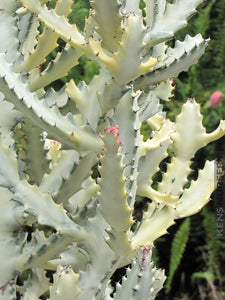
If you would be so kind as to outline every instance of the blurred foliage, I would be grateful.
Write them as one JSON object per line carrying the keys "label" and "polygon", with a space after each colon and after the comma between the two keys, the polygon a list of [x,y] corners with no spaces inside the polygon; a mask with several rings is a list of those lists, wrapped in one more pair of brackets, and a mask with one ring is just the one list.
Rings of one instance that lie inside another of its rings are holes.
{"label": "blurred foliage", "polygon": [[[202,4],[199,9],[199,13],[188,22],[190,26],[180,31],[176,35],[176,39],[183,40],[186,34],[189,34],[193,36],[201,32],[204,38],[210,38],[205,54],[200,59],[198,63],[190,68],[188,72],[183,72],[174,80],[176,87],[174,100],[165,104],[166,110],[168,111],[168,115],[173,121],[180,110],[181,104],[188,98],[196,98],[197,102],[201,104],[201,108],[202,114],[206,117],[203,124],[207,127],[208,131],[213,130],[218,124],[220,119],[225,117],[225,103],[221,101],[217,108],[210,107],[209,98],[214,91],[219,90],[225,95],[225,8],[225,4],[224,0],[210,0]],[[170,42],[169,45],[173,45],[174,42]]]}
{"label": "blurred foliage", "polygon": [[180,263],[187,244],[188,239],[190,231],[190,218],[186,218],[177,231],[172,242],[171,248],[171,252],[172,254],[170,257],[169,272],[165,287],[166,289],[166,293],[169,293],[171,289],[171,284],[174,274],[178,267]]}

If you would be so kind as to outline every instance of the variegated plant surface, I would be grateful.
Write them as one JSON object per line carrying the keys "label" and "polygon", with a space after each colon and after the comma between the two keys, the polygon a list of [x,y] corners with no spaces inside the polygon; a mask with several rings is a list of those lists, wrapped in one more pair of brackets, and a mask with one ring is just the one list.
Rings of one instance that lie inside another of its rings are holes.
{"label": "variegated plant surface", "polygon": [[[68,20],[74,0],[58,0],[53,9],[46,0],[0,0],[0,127],[1,131],[0,154],[0,267],[1,299],[16,299],[16,294],[25,300],[46,299],[56,300],[63,299],[89,300],[94,299],[154,299],[165,279],[164,273],[154,268],[151,261],[151,246],[155,239],[166,233],[168,227],[174,224],[174,220],[195,214],[205,205],[216,186],[213,161],[206,161],[204,168],[199,171],[198,178],[187,185],[191,161],[197,151],[225,134],[225,124],[223,120],[214,132],[208,134],[202,124],[202,117],[199,106],[194,99],[188,99],[174,123],[165,117],[162,102],[170,100],[173,88],[171,78],[188,69],[204,52],[208,42],[199,34],[193,37],[189,36],[170,47],[166,44],[185,24],[202,0],[175,0],[172,4],[164,0],[144,0],[144,11],[139,8],[140,0],[91,0],[91,9],[82,32]],[[72,79],[57,91],[47,86],[58,79],[64,77],[71,68],[79,64],[79,58],[84,54],[99,65],[99,72],[88,85],[83,81],[77,85]],[[137,196],[149,198],[148,208],[140,222],[133,220],[133,213]],[[113,296],[110,279],[115,270],[130,263],[126,277],[117,286]],[[171,159],[159,185],[153,187],[153,177],[159,170],[159,164],[170,155]],[[65,42],[63,50],[46,66],[46,57],[57,47],[59,39]],[[140,130],[142,123],[148,123],[153,133],[147,140],[143,140]],[[47,275],[55,272],[52,283]]]}

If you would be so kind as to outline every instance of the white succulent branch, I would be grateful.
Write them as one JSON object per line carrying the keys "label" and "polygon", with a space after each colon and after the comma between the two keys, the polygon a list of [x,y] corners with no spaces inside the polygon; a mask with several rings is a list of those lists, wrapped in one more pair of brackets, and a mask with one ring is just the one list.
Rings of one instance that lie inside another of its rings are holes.
{"label": "white succulent branch", "polygon": [[[193,37],[187,35],[183,41],[176,41],[175,47],[168,47],[166,42],[173,37],[176,31],[183,27],[201,2],[200,0],[176,0],[171,4],[165,0],[145,0],[144,13],[139,7],[141,1],[95,0],[90,2],[91,9],[83,30],[79,30],[69,19],[74,1],[70,0],[57,0],[54,8],[48,0],[2,0],[0,4],[0,148],[0,290],[0,299],[15,299],[17,294],[25,300],[42,298],[48,300],[75,299],[79,300],[142,299],[154,299],[165,281],[164,273],[154,268],[151,259],[153,242],[167,232],[168,227],[174,224],[176,219],[186,217],[196,213],[207,203],[216,186],[214,175],[215,161],[206,161],[204,168],[198,172],[198,178],[185,187],[191,170],[191,160],[199,149],[225,135],[225,121],[221,121],[215,132],[207,133],[203,125],[199,106],[194,99],[188,99],[174,122],[170,121],[163,110],[163,101],[169,101],[172,96],[173,87],[171,78],[188,69],[204,52],[208,42],[199,34]],[[80,63],[79,58],[84,54],[98,65],[99,71],[88,84],[84,82],[77,83],[72,79],[57,91],[47,86],[67,75],[70,69]],[[140,221],[135,220],[134,209],[139,197],[146,197],[150,200],[147,210]],[[109,279],[117,269],[128,265],[127,274],[113,292]],[[169,157],[169,152],[173,154],[160,183],[154,186],[154,177],[160,169],[160,163]],[[144,140],[140,130],[144,122],[151,127],[151,135]],[[48,57],[58,46],[60,39],[64,41],[62,49],[51,62]],[[55,273],[49,281],[49,274]]]}

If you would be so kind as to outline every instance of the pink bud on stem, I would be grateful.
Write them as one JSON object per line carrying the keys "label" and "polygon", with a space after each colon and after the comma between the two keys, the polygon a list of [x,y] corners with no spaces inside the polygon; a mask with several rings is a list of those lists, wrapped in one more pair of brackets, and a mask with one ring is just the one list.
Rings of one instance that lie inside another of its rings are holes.
{"label": "pink bud on stem", "polygon": [[225,97],[222,97],[222,95],[221,91],[215,91],[215,92],[211,94],[210,101],[210,105],[213,107],[217,107],[219,103],[221,100],[225,100]]}

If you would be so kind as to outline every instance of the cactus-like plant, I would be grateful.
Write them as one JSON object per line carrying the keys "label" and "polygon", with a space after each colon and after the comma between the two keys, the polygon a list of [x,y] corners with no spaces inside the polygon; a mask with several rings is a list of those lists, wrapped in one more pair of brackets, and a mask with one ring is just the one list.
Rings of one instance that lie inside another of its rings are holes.
{"label": "cactus-like plant", "polygon": [[[199,106],[194,99],[188,99],[174,123],[166,118],[161,101],[168,101],[172,94],[173,87],[170,79],[191,66],[204,52],[207,42],[200,34],[176,42],[173,48],[167,46],[166,42],[171,39],[176,31],[186,25],[188,19],[202,0],[175,0],[172,5],[164,0],[144,0],[144,12],[139,8],[140,0],[91,0],[91,9],[82,32],[68,20],[73,0],[57,0],[54,8],[50,6],[47,0],[1,0],[0,7],[0,128],[1,132],[0,151],[0,184],[1,188],[0,215],[0,285],[2,292],[0,299],[16,299],[16,292],[25,300],[42,298],[51,300],[68,299],[88,300],[95,299],[154,299],[165,279],[164,273],[153,268],[151,260],[151,246],[155,239],[166,233],[168,227],[174,224],[174,220],[195,214],[207,203],[216,185],[214,174],[214,162],[206,162],[197,179],[186,186],[191,168],[191,160],[199,149],[225,134],[225,124],[222,120],[218,129],[208,134],[203,126]],[[84,54],[99,65],[99,74],[94,77],[88,86],[84,81],[76,85],[72,79],[59,90],[45,89],[49,84],[67,74],[68,70],[79,63],[79,58]],[[138,223],[133,220],[133,212],[137,196],[146,197],[151,200],[142,220]],[[128,264],[132,264],[121,284],[117,286],[113,297],[110,279],[115,270]],[[160,163],[171,154],[172,157],[160,183],[153,188],[153,176],[158,172]],[[66,44],[63,49],[45,68],[46,57],[56,48],[59,38]],[[145,142],[139,130],[144,122],[152,128],[152,135]],[[53,282],[46,276],[54,271]]]}

